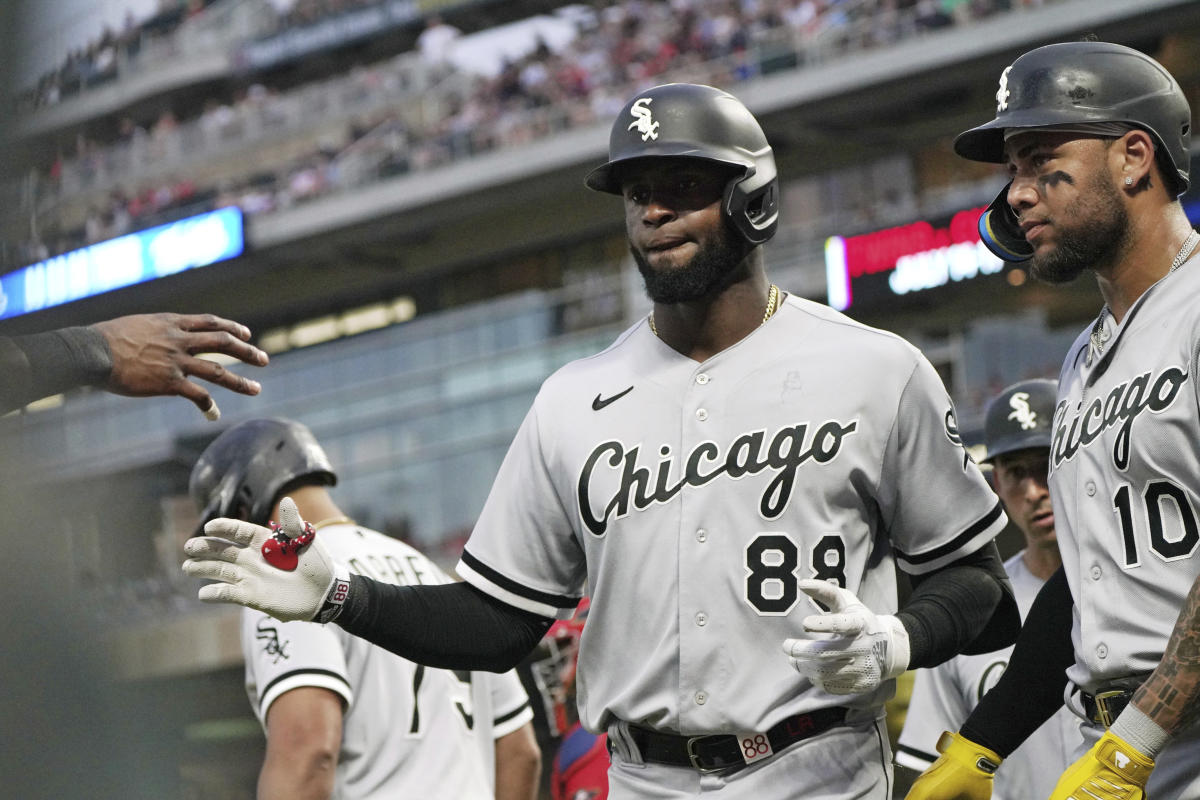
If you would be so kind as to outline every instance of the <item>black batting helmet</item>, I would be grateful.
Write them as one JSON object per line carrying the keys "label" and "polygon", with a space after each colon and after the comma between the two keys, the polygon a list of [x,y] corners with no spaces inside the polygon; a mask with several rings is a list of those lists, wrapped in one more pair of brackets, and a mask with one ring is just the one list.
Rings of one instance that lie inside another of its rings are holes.
{"label": "black batting helmet", "polygon": [[320,485],[336,485],[336,477],[328,458],[309,429],[299,422],[280,418],[265,418],[245,421],[231,427],[218,436],[203,452],[193,468],[189,483],[189,492],[201,516],[199,526],[201,530],[207,521],[220,517],[236,516],[241,509],[249,521],[262,525],[268,521],[277,497],[285,487],[301,479]]}
{"label": "black batting helmet", "polygon": [[[1004,138],[1008,130],[1094,123],[1123,123],[1145,130],[1154,141],[1160,169],[1176,197],[1188,188],[1191,110],[1186,97],[1172,75],[1154,59],[1132,48],[1105,42],[1071,42],[1042,46],[1022,55],[1001,73],[995,120],[959,134],[954,143],[955,152],[970,160],[999,163],[1004,162]],[[980,234],[991,251],[1006,261],[1025,261],[1034,252],[1024,237],[1007,202],[1007,185],[980,219]]]}
{"label": "black batting helmet", "polygon": [[1006,388],[990,402],[986,410],[984,435],[986,450],[985,464],[1001,455],[1018,450],[1051,446],[1053,422],[1058,386],[1057,381],[1045,379],[1034,379],[1016,383]]}
{"label": "black batting helmet", "polygon": [[585,184],[594,190],[616,194],[622,193],[618,166],[636,159],[669,157],[699,159],[728,165],[737,169],[737,173],[724,190],[722,210],[742,236],[752,244],[761,244],[774,236],[778,221],[778,177],[772,150],[758,122],[745,106],[730,94],[710,86],[674,82],[654,87],[634,96],[618,115],[610,134],[609,161],[589,173]]}

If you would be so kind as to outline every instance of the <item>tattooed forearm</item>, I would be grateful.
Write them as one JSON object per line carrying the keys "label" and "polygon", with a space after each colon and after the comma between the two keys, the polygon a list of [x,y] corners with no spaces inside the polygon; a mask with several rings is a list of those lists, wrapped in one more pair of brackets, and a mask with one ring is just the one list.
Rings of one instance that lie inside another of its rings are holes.
{"label": "tattooed forearm", "polygon": [[1197,578],[1186,598],[1162,659],[1150,678],[1135,692],[1133,704],[1171,735],[1200,718],[1200,578]]}

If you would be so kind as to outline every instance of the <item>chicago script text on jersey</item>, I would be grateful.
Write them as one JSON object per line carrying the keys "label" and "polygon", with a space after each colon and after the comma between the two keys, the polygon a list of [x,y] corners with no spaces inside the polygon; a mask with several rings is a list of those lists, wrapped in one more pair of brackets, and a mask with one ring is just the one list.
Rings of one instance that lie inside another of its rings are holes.
{"label": "chicago script text on jersey", "polygon": [[1051,471],[1073,458],[1080,447],[1087,447],[1107,430],[1120,424],[1113,447],[1113,465],[1120,470],[1128,468],[1132,426],[1135,419],[1148,409],[1157,414],[1171,406],[1188,376],[1186,370],[1172,365],[1157,375],[1149,371],[1130,380],[1114,385],[1105,396],[1094,398],[1083,412],[1075,414],[1068,423],[1067,403],[1060,403],[1056,416],[1052,447],[1053,457]]}
{"label": "chicago script text on jersey", "polygon": [[[723,475],[734,479],[771,469],[779,472],[766,488],[760,501],[760,512],[765,519],[773,519],[785,511],[791,496],[797,467],[810,460],[824,465],[836,457],[845,437],[857,430],[858,422],[857,418],[845,423],[832,419],[822,423],[809,440],[809,423],[802,423],[780,428],[768,442],[765,429],[739,435],[724,454],[717,443],[710,441],[701,442],[688,455],[684,463],[682,476],[672,482],[676,459],[668,445],[660,446],[660,459],[654,469],[639,464],[641,445],[626,448],[620,441],[608,440],[596,446],[586,460],[579,476],[577,496],[581,516],[588,530],[597,537],[605,533],[610,519],[624,517],[631,509],[644,510],[653,504],[670,502],[685,486],[700,487]],[[597,513],[592,490],[598,472],[605,469],[620,470],[620,485],[603,503],[602,511]]]}

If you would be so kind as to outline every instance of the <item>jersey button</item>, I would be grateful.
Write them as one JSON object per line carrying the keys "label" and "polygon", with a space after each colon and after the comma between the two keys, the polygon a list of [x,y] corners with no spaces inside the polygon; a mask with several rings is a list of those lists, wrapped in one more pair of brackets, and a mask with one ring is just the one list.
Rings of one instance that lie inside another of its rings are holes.
{"label": "jersey button", "polygon": [[696,539],[698,542],[703,543],[707,541],[708,535],[707,530],[702,528],[697,530],[696,535]]}
{"label": "jersey button", "polygon": [[1096,653],[1099,659],[1106,659],[1108,654],[1108,649],[1105,644],[1101,643],[1096,648]]}
{"label": "jersey button", "polygon": [[697,384],[702,385],[706,385],[710,380],[709,376],[705,373],[699,373],[695,379]]}
{"label": "jersey button", "polygon": [[705,421],[708,417],[708,413],[706,409],[702,408],[697,410],[695,416],[700,421]]}
{"label": "jersey button", "polygon": [[707,701],[707,694],[703,691],[699,691],[695,694],[694,699],[695,703],[699,705],[704,705]]}
{"label": "jersey button", "polygon": [[695,615],[695,621],[696,625],[702,627],[706,625],[708,620],[707,616],[704,612],[700,612]]}
{"label": "jersey button", "polygon": [[1102,575],[1102,568],[1098,565],[1093,565],[1090,570],[1090,574],[1093,580],[1097,581],[1101,579]]}
{"label": "jersey button", "polygon": [[1089,497],[1095,495],[1096,491],[1096,486],[1094,482],[1088,481],[1085,486],[1086,493]]}

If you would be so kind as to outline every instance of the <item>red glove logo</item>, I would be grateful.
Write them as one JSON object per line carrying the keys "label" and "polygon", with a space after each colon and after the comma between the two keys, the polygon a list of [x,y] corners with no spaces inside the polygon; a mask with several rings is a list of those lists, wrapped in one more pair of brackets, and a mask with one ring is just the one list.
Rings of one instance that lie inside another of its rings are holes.
{"label": "red glove logo", "polygon": [[265,541],[261,548],[262,554],[267,563],[283,571],[294,571],[298,564],[298,558],[300,549],[312,542],[316,532],[312,525],[306,522],[304,533],[294,538],[288,536],[277,522],[271,521],[269,526],[273,533],[273,537]]}

